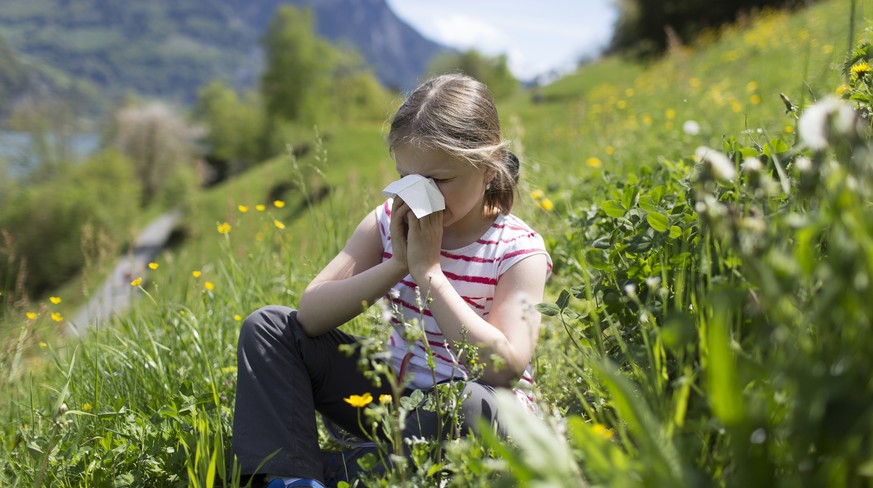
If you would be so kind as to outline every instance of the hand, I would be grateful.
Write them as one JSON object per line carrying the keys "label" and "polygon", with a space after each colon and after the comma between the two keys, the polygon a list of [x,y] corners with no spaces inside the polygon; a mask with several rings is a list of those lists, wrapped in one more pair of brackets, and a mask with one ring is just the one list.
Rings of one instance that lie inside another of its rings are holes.
{"label": "hand", "polygon": [[407,236],[409,231],[408,216],[414,216],[411,211],[410,207],[399,197],[395,196],[393,201],[390,226],[389,230],[392,241],[392,251],[393,255],[391,259],[402,269],[408,273],[407,242]]}
{"label": "hand", "polygon": [[434,272],[441,272],[440,257],[443,233],[443,221],[444,211],[434,212],[419,219],[410,211],[408,215],[408,223],[409,231],[407,236],[406,257],[410,273],[420,286],[425,285],[430,274]]}

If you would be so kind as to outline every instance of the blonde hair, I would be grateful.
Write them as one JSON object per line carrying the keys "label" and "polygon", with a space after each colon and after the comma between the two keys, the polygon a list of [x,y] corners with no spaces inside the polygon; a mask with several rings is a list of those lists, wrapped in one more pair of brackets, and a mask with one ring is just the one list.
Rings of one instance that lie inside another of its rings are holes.
{"label": "blonde hair", "polygon": [[494,176],[486,188],[485,204],[509,214],[513,204],[519,176],[519,160],[507,149],[509,142],[502,139],[497,110],[492,96],[486,85],[471,77],[460,74],[447,74],[428,79],[410,94],[394,115],[388,137],[388,145],[392,155],[398,147],[407,146],[441,150],[450,155],[464,159],[476,167],[483,167]]}

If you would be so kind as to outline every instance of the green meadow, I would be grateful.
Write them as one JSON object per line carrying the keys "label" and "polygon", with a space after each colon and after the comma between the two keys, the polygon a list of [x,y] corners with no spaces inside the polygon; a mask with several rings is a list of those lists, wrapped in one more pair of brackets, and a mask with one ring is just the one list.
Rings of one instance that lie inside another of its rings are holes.
{"label": "green meadow", "polygon": [[[507,416],[516,420],[509,442],[487,436],[416,448],[408,464],[368,481],[374,486],[868,486],[873,478],[873,345],[870,310],[873,269],[873,171],[869,142],[830,130],[826,149],[807,148],[798,137],[802,110],[827,97],[856,95],[855,104],[870,107],[869,71],[842,72],[849,52],[869,37],[873,19],[868,2],[828,0],[796,12],[763,11],[685,46],[673,46],[662,59],[645,63],[605,57],[547,85],[498,103],[506,136],[523,162],[521,191],[514,212],[544,235],[555,265],[543,305],[544,325],[534,363],[543,418],[523,419],[507,404]],[[272,159],[197,195],[185,215],[186,240],[164,251],[130,291],[140,299],[122,318],[95,326],[85,338],[63,337],[51,315],[72,316],[77,299],[31,304],[4,328],[0,409],[0,486],[239,486],[229,451],[236,368],[236,339],[242,318],[267,303],[294,306],[311,277],[339,251],[362,216],[382,201],[381,189],[397,176],[385,144],[386,124],[319,127],[300,137],[308,149]],[[386,331],[374,310],[343,327],[382,340]],[[362,408],[390,424],[403,404]],[[733,175],[711,161],[714,152],[727,159]]]}

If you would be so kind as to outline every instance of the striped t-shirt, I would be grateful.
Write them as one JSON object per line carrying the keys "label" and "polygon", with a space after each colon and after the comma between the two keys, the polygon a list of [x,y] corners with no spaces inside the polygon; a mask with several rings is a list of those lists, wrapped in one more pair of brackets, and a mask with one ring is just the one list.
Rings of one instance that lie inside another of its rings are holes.
{"label": "striped t-shirt", "polygon": [[[552,265],[541,236],[516,216],[500,213],[487,231],[476,241],[462,248],[442,251],[440,260],[442,271],[465,302],[482,318],[488,319],[496,286],[504,272],[521,260],[534,254],[545,254],[548,260],[548,274]],[[383,303],[393,327],[388,342],[395,371],[412,376],[411,388],[428,388],[437,383],[454,378],[467,378],[467,370],[457,359],[449,342],[443,335],[424,302],[411,275],[407,275],[388,292]],[[390,230],[392,198],[376,210],[383,248],[383,262],[393,257]],[[532,368],[528,364],[515,390],[521,400],[534,408],[534,399],[530,391],[533,384]],[[423,326],[426,340],[416,340],[410,344],[404,338],[404,324],[416,324]],[[433,372],[428,365],[427,350],[432,350],[434,365]]]}

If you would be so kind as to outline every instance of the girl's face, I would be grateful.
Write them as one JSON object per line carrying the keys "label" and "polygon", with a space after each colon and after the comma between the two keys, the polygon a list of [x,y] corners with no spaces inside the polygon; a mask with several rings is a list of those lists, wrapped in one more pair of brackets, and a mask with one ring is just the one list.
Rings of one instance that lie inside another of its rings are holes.
{"label": "girl's face", "polygon": [[453,228],[461,232],[465,230],[478,228],[485,217],[484,212],[484,196],[488,175],[486,169],[475,167],[465,160],[436,149],[423,149],[407,146],[401,146],[395,150],[396,169],[401,177],[411,174],[416,174],[433,179],[444,197],[446,207],[443,219],[443,226],[447,229]]}

